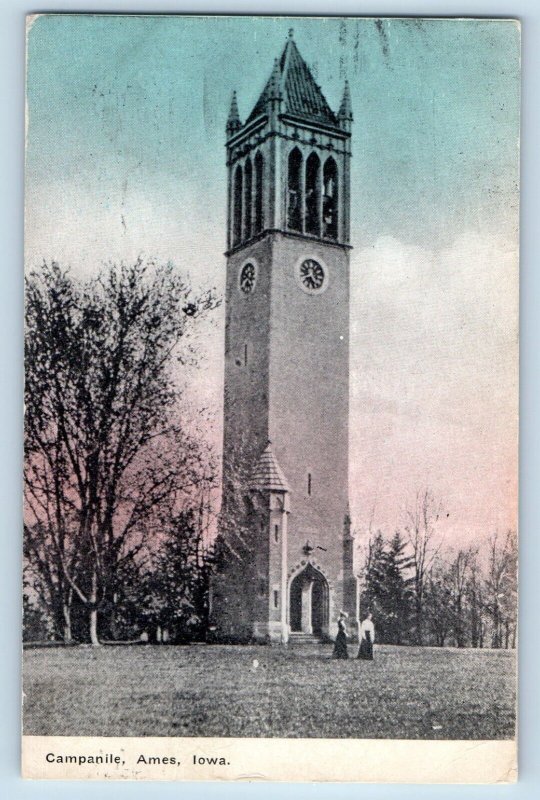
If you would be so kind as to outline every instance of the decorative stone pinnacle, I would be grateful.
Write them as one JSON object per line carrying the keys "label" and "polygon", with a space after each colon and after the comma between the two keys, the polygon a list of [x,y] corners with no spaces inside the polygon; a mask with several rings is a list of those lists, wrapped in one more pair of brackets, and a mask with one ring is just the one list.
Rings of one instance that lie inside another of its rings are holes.
{"label": "decorative stone pinnacle", "polygon": [[232,96],[230,109],[226,127],[228,133],[232,133],[238,130],[241,126],[241,122],[238,109],[237,98],[236,91],[233,91]]}
{"label": "decorative stone pinnacle", "polygon": [[338,115],[339,119],[342,120],[352,121],[353,118],[349,84],[347,80],[345,82],[343,95]]}

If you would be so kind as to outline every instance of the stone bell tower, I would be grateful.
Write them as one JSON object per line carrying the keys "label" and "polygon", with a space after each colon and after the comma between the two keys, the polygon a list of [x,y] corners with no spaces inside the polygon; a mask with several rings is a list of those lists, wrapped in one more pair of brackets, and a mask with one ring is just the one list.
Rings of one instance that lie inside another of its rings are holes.
{"label": "stone bell tower", "polygon": [[219,638],[287,642],[290,637],[314,636],[324,638],[334,634],[339,609],[356,614],[356,595],[348,505],[350,167],[352,110],[347,82],[338,113],[332,111],[295,44],[291,33],[260,97],[245,122],[241,122],[235,93],[232,99],[227,126],[228,203],[222,525],[219,540],[220,573],[213,584],[211,613]]}

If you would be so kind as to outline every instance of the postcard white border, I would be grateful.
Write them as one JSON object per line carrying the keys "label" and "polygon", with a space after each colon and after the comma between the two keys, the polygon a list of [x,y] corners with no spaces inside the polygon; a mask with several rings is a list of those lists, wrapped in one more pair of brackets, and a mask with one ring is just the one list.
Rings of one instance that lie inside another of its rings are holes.
{"label": "postcard white border", "polygon": [[[3,492],[2,529],[15,534],[20,523],[21,386],[22,312],[21,294],[22,256],[22,137],[24,14],[30,11],[50,11],[50,4],[43,0],[30,4],[24,0],[9,0],[3,16],[1,57],[6,95],[15,100],[3,105],[0,135],[6,168],[1,220],[5,246],[5,267],[0,278],[3,333],[1,342],[4,385],[0,401],[6,433],[1,468]],[[520,17],[524,25],[524,108],[522,221],[522,323],[522,427],[529,441],[538,439],[539,429],[537,398],[540,391],[537,342],[540,334],[537,306],[540,295],[540,272],[536,269],[538,250],[536,222],[540,208],[540,165],[535,132],[540,121],[540,49],[535,47],[540,21],[537,0],[493,0],[487,6],[484,0],[470,0],[465,4],[451,0],[397,0],[391,3],[377,1],[359,9],[356,0],[341,0],[332,6],[332,13],[375,15],[494,15]],[[540,496],[537,491],[540,474],[540,454],[534,446],[522,450],[522,497],[521,518],[522,546],[527,545],[520,575],[521,605],[527,609],[520,617],[521,642],[520,667],[522,700],[520,758],[523,763],[519,785],[512,788],[510,797],[522,800],[536,796],[540,779],[538,702],[530,702],[529,697],[537,697],[537,668],[540,651],[535,607],[537,575],[540,569],[540,543],[534,532],[540,510]],[[90,798],[117,798],[122,786],[108,785],[56,783],[23,785],[18,775],[19,750],[20,680],[19,675],[20,607],[13,599],[19,596],[20,540],[14,535],[4,537],[3,559],[0,563],[4,654],[0,698],[3,711],[0,727],[1,750],[0,779],[8,796],[22,798]],[[55,11],[133,12],[181,11],[254,13],[253,2],[163,0],[153,8],[143,0],[61,0],[54,5]],[[455,787],[405,787],[372,785],[368,799],[455,798]],[[325,0],[299,0],[294,4],[272,0],[257,5],[257,13],[330,13]],[[295,787],[295,798],[359,797],[356,787]],[[217,797],[220,787],[219,797],[245,797],[229,786],[198,786],[184,787],[190,798]],[[165,786],[142,784],[131,787],[129,797],[164,797]],[[491,791],[473,786],[459,788],[461,798],[492,798]],[[251,787],[249,797],[272,798],[276,795],[271,785]]]}
{"label": "postcard white border", "polygon": [[[136,738],[23,736],[22,773],[24,778],[67,780],[234,781],[405,783],[454,783],[499,784],[515,782],[517,774],[516,745],[513,740],[467,741],[316,739],[207,738],[140,737]],[[93,763],[99,755],[104,763]]]}

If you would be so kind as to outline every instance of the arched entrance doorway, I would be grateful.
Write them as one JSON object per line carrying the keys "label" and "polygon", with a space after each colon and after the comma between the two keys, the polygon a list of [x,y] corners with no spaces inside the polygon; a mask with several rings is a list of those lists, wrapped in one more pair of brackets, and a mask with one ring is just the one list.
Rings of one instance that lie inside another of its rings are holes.
{"label": "arched entrance doorway", "polygon": [[290,598],[289,615],[291,632],[301,632],[322,637],[328,634],[329,608],[329,595],[328,584],[323,574],[309,563],[290,583]]}

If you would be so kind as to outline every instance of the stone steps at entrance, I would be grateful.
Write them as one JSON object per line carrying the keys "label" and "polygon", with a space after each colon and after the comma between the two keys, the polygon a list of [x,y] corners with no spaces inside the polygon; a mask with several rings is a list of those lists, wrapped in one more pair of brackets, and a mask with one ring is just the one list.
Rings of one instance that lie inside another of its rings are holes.
{"label": "stone steps at entrance", "polygon": [[315,644],[319,645],[323,643],[320,637],[316,635],[302,632],[291,632],[289,636],[289,644],[294,645],[304,645]]}

